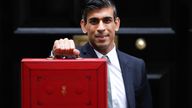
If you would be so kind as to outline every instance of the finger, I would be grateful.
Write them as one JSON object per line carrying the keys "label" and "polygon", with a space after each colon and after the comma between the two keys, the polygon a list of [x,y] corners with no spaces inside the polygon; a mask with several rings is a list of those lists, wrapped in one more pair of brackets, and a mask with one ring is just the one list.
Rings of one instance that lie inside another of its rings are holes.
{"label": "finger", "polygon": [[58,40],[55,40],[53,47],[53,50],[58,48],[59,42]]}
{"label": "finger", "polygon": [[80,55],[80,51],[76,49],[74,49],[73,52],[74,55],[79,56]]}
{"label": "finger", "polygon": [[53,49],[52,50],[54,55],[62,55],[60,53],[59,40],[57,40],[54,42]]}
{"label": "finger", "polygon": [[72,54],[73,54],[73,50],[75,49],[75,45],[73,40],[70,39],[69,42],[69,53]]}
{"label": "finger", "polygon": [[62,47],[61,52],[62,50],[63,55],[67,56],[68,55],[72,55],[71,51],[70,50],[70,43],[68,38],[65,38],[60,40],[60,44]]}
{"label": "finger", "polygon": [[61,55],[65,54],[65,48],[64,43],[64,39],[60,39],[56,41],[56,47],[55,51],[56,55]]}
{"label": "finger", "polygon": [[59,43],[58,48],[60,48],[62,50],[66,47],[64,45],[64,41],[65,40],[61,39],[57,42]]}
{"label": "finger", "polygon": [[67,38],[65,43],[66,49],[66,54],[68,55],[72,55],[71,51],[72,53],[71,48],[70,42],[72,42],[68,39]]}
{"label": "finger", "polygon": [[70,49],[74,49],[75,47],[74,41],[70,39],[69,42],[69,47]]}

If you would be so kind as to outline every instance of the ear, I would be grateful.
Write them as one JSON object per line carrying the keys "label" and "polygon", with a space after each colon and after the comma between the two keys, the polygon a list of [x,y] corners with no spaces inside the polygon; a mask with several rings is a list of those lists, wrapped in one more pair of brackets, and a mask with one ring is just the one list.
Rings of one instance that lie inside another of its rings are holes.
{"label": "ear", "polygon": [[117,32],[119,30],[120,24],[120,18],[118,16],[115,20],[115,31]]}
{"label": "ear", "polygon": [[80,23],[82,31],[84,32],[82,33],[87,33],[86,27],[84,26],[86,26],[86,22],[82,19],[81,19]]}

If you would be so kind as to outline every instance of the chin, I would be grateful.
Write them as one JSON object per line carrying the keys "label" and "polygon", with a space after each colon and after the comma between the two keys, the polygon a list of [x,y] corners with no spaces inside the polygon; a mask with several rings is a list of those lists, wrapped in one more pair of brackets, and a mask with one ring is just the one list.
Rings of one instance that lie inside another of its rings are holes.
{"label": "chin", "polygon": [[97,45],[98,50],[106,50],[108,46],[109,45]]}

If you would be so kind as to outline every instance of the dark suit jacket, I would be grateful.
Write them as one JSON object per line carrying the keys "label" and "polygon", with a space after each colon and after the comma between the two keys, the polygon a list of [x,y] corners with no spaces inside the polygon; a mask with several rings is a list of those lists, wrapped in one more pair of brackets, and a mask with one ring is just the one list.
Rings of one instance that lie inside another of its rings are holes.
{"label": "dark suit jacket", "polygon": [[[152,102],[150,90],[147,78],[146,77],[145,68],[145,64],[143,60],[132,56],[124,53],[118,50],[117,51],[119,61],[125,86],[128,108],[152,108]],[[80,56],[83,58],[97,58],[97,56],[93,49],[90,45],[89,42],[79,49],[80,51]]]}

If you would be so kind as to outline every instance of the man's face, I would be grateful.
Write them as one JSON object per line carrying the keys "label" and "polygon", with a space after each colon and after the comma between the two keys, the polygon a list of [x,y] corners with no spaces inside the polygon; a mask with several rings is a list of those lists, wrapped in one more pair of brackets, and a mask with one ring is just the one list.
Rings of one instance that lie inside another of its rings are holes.
{"label": "man's face", "polygon": [[81,26],[84,32],[87,33],[89,40],[89,41],[94,48],[100,52],[105,54],[109,52],[114,46],[115,31],[118,31],[120,23],[120,22],[119,18],[114,19],[113,10],[113,8],[109,7],[110,8],[106,8],[98,9],[94,10],[87,14],[87,19],[86,23],[83,19],[81,22]]}

